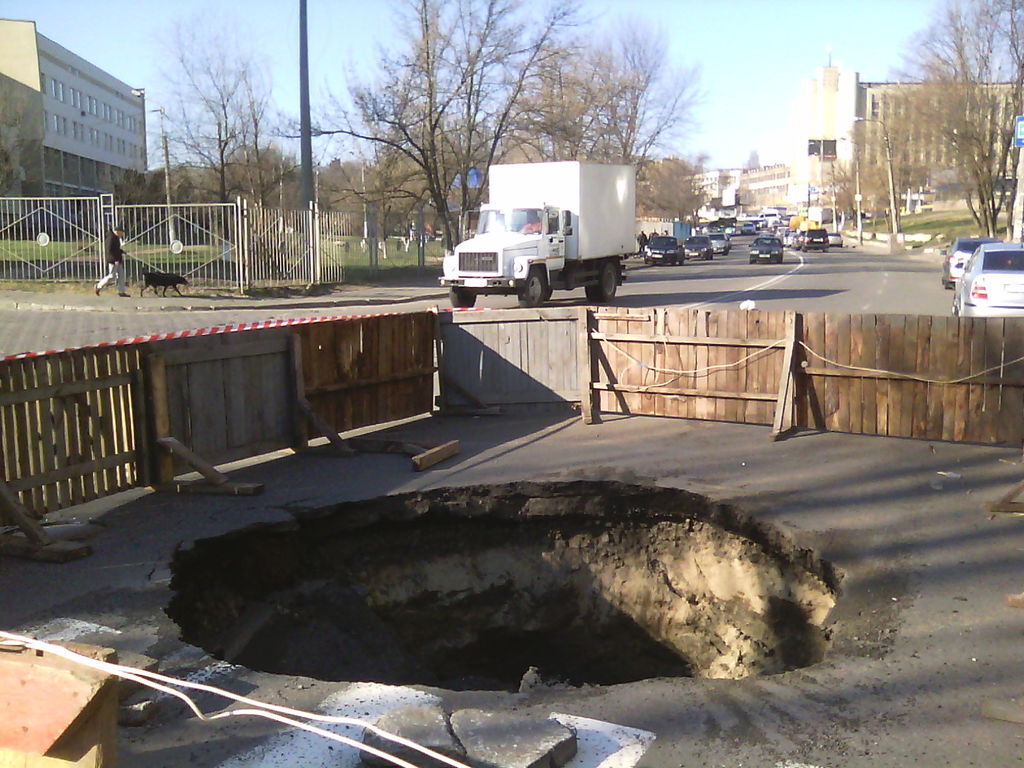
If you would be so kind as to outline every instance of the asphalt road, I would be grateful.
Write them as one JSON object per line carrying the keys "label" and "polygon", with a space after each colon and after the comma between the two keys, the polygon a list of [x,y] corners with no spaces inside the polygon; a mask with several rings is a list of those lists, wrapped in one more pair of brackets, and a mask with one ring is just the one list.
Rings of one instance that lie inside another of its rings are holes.
{"label": "asphalt road", "polygon": [[[614,304],[626,307],[667,306],[734,308],[749,299],[760,309],[837,312],[841,313],[950,314],[951,294],[940,286],[938,257],[921,254],[893,256],[870,253],[861,248],[835,248],[826,253],[801,254],[787,249],[784,264],[749,264],[748,248],[752,237],[734,238],[732,251],[709,262],[691,262],[678,266],[644,266],[638,259],[628,263],[628,280],[621,288]],[[28,309],[0,310],[0,354],[12,354],[111,341],[127,337],[262,320],[387,311],[413,311],[448,304],[438,286],[409,286],[401,303],[368,305],[357,300],[363,289],[353,289],[351,303],[341,299],[314,307],[286,308],[279,303],[256,309],[232,309],[228,300],[223,308],[203,311],[78,311],[71,309],[40,311]],[[586,302],[582,289],[571,292],[555,292],[550,306],[576,306]],[[478,307],[509,308],[518,306],[514,296],[482,297]]]}

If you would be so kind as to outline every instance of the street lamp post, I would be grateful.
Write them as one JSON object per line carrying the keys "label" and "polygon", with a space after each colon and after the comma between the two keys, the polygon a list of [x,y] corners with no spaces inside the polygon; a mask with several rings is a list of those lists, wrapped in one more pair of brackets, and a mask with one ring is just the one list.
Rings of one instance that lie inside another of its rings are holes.
{"label": "street lamp post", "polygon": [[172,244],[175,240],[172,205],[170,174],[169,149],[167,134],[165,128],[165,109],[162,107],[151,111],[159,112],[160,116],[160,126],[162,143],[162,147],[165,165],[164,170],[164,178],[165,194],[168,228],[168,245]]}

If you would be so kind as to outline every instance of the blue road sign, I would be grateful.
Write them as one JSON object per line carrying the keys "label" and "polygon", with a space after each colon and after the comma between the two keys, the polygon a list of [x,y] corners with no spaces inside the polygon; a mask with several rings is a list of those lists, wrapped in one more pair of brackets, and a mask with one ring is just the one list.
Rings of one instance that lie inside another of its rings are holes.
{"label": "blue road sign", "polygon": [[1024,147],[1024,116],[1017,116],[1015,121],[1014,144],[1015,147]]}

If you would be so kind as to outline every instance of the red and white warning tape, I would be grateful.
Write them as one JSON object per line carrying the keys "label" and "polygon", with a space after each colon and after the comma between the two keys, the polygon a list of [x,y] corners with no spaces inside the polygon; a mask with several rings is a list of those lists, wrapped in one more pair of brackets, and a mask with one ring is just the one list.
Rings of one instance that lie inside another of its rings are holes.
{"label": "red and white warning tape", "polygon": [[78,350],[125,346],[169,339],[182,338],[253,330],[352,319],[390,316],[400,314],[393,312],[382,313],[310,317],[259,321],[220,325],[197,329],[153,334],[73,347],[21,353],[3,356],[0,360],[4,361],[38,357]]}

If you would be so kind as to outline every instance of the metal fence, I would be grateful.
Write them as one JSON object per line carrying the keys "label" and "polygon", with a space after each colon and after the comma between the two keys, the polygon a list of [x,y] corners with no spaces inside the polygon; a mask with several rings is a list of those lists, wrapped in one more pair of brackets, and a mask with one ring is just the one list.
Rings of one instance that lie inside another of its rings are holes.
{"label": "metal fence", "polygon": [[96,254],[102,252],[102,198],[0,198],[0,280],[93,280],[100,276],[102,265]]}
{"label": "metal fence", "polygon": [[244,286],[242,268],[242,237],[241,208],[236,203],[221,204],[135,205],[118,205],[113,208],[112,217],[123,226],[125,231],[123,247],[131,256],[126,262],[126,271],[129,279],[138,279],[143,271],[170,272],[183,275],[191,284]]}
{"label": "metal fence", "polygon": [[408,235],[379,238],[371,234],[377,230],[373,208],[362,214],[339,211],[279,209],[248,205],[243,199],[232,203],[122,205],[107,195],[93,198],[0,198],[0,280],[84,281],[97,279],[104,273],[103,240],[107,228],[116,221],[125,228],[126,273],[130,281],[140,280],[144,270],[181,273],[194,286],[228,287],[239,290],[257,287],[358,282],[372,279],[385,269],[439,267],[443,249],[440,243],[423,237],[422,215]]}

